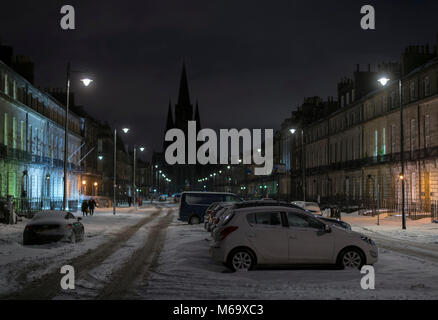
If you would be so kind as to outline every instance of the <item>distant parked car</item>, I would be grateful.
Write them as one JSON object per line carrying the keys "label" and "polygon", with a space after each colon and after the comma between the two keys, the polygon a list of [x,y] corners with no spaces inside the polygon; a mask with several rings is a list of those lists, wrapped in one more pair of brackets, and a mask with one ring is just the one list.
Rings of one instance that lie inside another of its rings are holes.
{"label": "distant parked car", "polygon": [[378,256],[378,249],[373,241],[369,238],[356,232],[330,226],[318,219],[312,214],[290,206],[270,206],[248,207],[243,206],[238,209],[235,204],[228,212],[221,229],[216,235],[210,247],[210,254],[217,261],[224,263],[233,270],[251,270],[256,264],[275,265],[298,265],[335,264],[342,268],[355,268],[359,269],[365,264],[371,265],[377,262]]}
{"label": "distant parked car", "polygon": [[315,215],[315,217],[326,223],[330,225],[335,225],[343,228],[349,230],[351,230],[351,225],[343,221],[337,219],[333,219],[319,216],[320,215]]}
{"label": "distant parked car", "polygon": [[292,204],[294,204],[304,209],[309,211],[314,214],[317,214],[322,215],[322,212],[320,208],[318,203],[314,202],[295,201],[293,201]]}
{"label": "distant parked car", "polygon": [[188,221],[189,224],[198,224],[204,221],[204,217],[206,209],[214,202],[239,202],[243,200],[236,195],[231,193],[219,192],[211,192],[191,191],[181,193],[181,197],[179,213],[179,220],[184,221]]}
{"label": "distant parked car", "polygon": [[35,214],[32,220],[25,227],[23,235],[23,245],[38,244],[61,241],[67,241],[73,243],[84,240],[84,227],[79,216],[77,219],[71,212],[63,211],[42,211]]}

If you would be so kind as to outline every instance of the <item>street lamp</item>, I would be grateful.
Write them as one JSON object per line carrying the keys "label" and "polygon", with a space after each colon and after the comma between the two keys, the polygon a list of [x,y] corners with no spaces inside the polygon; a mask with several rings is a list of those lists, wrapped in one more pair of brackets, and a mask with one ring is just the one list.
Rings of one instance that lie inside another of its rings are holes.
{"label": "street lamp", "polygon": [[[133,201],[135,207],[137,189],[136,188],[135,180],[136,176],[136,149],[137,149],[136,145],[134,145],[133,160],[133,183],[132,187],[133,195]],[[139,147],[140,151],[142,152],[146,149],[143,147]],[[129,132],[129,129],[128,130]]]}
{"label": "street lamp", "polygon": [[[302,128],[301,129],[301,148],[302,158],[301,162],[302,162],[301,166],[302,170],[302,182],[303,198],[304,203],[306,200],[306,185],[305,166],[305,153],[304,136],[304,132]],[[289,129],[289,130],[292,135],[296,133],[297,130],[293,128]]]}
{"label": "street lamp", "polygon": [[[116,156],[117,150],[117,128],[115,128],[114,131],[114,163],[113,190],[113,215],[117,214],[116,213],[116,189],[117,185],[116,185],[117,165],[117,154]],[[122,130],[126,135],[130,129],[128,128],[123,128]]]}
{"label": "street lamp", "polygon": [[[400,116],[400,151],[401,171],[400,178],[402,185],[402,229],[406,229],[406,225],[405,204],[405,195],[404,162],[404,132],[403,125],[404,127],[403,118],[403,111],[402,88],[402,83],[401,79],[402,78],[398,79],[399,94]],[[377,80],[383,87],[391,80],[386,77],[382,77]]]}
{"label": "street lamp", "polygon": [[88,87],[91,83],[92,81],[93,83],[93,80],[88,78],[85,78],[80,80],[84,85],[84,86]]}
{"label": "street lamp", "polygon": [[[67,64],[67,77],[66,85],[67,89],[66,96],[66,102],[65,123],[65,127],[64,150],[64,169],[63,167],[64,175],[64,179],[63,202],[63,209],[67,211],[67,192],[68,170],[68,142],[69,120],[69,107],[70,85],[70,78],[71,72],[78,72],[76,71],[71,71],[70,66],[70,61]],[[87,78],[81,80],[84,85],[87,86],[93,81]]]}

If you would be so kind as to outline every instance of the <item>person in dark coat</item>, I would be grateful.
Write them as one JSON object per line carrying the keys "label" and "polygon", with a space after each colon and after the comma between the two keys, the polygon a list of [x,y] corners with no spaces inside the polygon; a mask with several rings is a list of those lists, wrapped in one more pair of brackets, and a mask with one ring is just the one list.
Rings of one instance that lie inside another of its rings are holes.
{"label": "person in dark coat", "polygon": [[88,208],[91,216],[93,215],[95,207],[96,207],[96,203],[94,199],[93,200],[92,198],[88,200]]}
{"label": "person in dark coat", "polygon": [[132,199],[129,195],[128,199],[128,203],[129,207],[131,207],[132,201]]}
{"label": "person in dark coat", "polygon": [[81,207],[81,209],[83,216],[88,215],[88,202],[87,200],[83,200]]}

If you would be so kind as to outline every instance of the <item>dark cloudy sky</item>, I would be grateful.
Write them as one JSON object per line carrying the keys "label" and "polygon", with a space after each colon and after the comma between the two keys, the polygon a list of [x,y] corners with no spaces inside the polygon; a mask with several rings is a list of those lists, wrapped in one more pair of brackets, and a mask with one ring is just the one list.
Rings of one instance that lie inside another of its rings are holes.
{"label": "dark cloudy sky", "polygon": [[[202,126],[213,128],[278,128],[281,123],[302,100],[304,96],[319,95],[323,97],[336,94],[336,83],[342,76],[349,75],[359,62],[362,66],[398,59],[403,48],[412,44],[436,44],[438,1],[402,0],[360,1],[351,0],[333,1],[274,1],[154,0],[127,1],[105,0],[58,1],[52,0],[14,0],[0,3],[0,36],[5,44],[12,45],[17,53],[31,56],[36,65],[36,84],[45,87],[60,87],[64,85],[66,62],[71,61],[74,69],[91,70],[96,81],[92,88],[84,89],[74,82],[77,101],[96,117],[133,128],[127,142],[145,145],[150,152],[152,148],[160,150],[169,99],[176,100],[182,61],[186,61],[192,100],[199,99]],[[72,4],[76,10],[76,31],[62,31],[59,25],[60,7],[65,4]],[[365,31],[360,28],[360,7],[366,4],[374,5],[376,12],[376,31]]]}

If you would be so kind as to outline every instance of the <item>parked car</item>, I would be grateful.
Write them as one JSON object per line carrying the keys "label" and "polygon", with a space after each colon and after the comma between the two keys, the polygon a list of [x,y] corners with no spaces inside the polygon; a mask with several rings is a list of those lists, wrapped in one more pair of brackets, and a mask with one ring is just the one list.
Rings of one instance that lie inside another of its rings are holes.
{"label": "parked car", "polygon": [[322,212],[320,208],[318,203],[314,202],[295,201],[293,201],[292,204],[294,204],[302,208],[311,212],[312,213],[322,215]]}
{"label": "parked car", "polygon": [[211,231],[210,228],[212,224],[215,217],[219,210],[226,206],[228,206],[232,204],[232,202],[216,202],[214,203],[213,203],[206,209],[204,217],[204,227],[207,231]]}
{"label": "parked car", "polygon": [[212,237],[214,238],[216,232],[221,229],[221,227],[223,223],[223,218],[225,217],[231,206],[232,205],[229,205],[221,208],[214,217],[212,222],[210,226],[210,229]]}
{"label": "parked car", "polygon": [[331,225],[336,225],[345,229],[350,230],[351,230],[351,225],[343,221],[337,219],[333,219],[319,216],[320,215],[315,215],[315,217],[319,219],[325,223]]}
{"label": "parked car", "polygon": [[186,221],[190,224],[198,224],[204,221],[204,217],[206,209],[214,202],[239,202],[243,200],[236,195],[231,193],[219,192],[204,192],[190,191],[188,192],[183,192],[181,196],[180,206],[179,213],[179,220]]}
{"label": "parked car", "polygon": [[224,263],[233,270],[250,270],[256,265],[290,265],[303,264],[308,265],[325,264],[333,264],[343,268],[361,268],[364,264],[373,265],[378,259],[378,250],[374,242],[369,238],[358,233],[325,223],[308,212],[288,206],[260,206],[256,207],[231,208],[223,222],[222,229],[216,235],[210,247],[210,254],[217,261]]}
{"label": "parked car", "polygon": [[71,212],[63,211],[42,211],[35,214],[32,220],[25,227],[23,235],[23,245],[38,244],[61,241],[67,241],[73,243],[84,240],[84,227],[79,216],[77,219]]}

